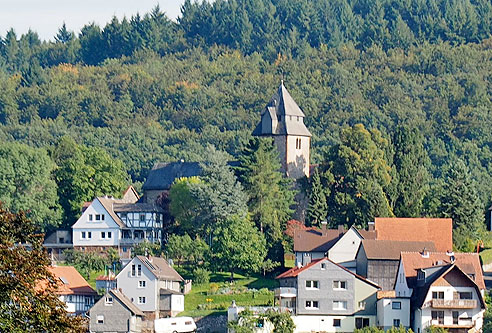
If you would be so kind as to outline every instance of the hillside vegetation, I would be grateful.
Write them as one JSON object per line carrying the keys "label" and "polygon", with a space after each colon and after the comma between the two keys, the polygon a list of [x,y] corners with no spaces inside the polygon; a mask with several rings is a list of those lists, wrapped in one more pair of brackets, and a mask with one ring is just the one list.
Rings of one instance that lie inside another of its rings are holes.
{"label": "hillside vegetation", "polygon": [[[366,129],[379,131],[388,168],[398,168],[397,158],[399,148],[395,144],[394,132],[402,126],[416,130],[425,153],[422,166],[429,175],[422,198],[422,208],[412,213],[418,216],[442,216],[444,183],[452,165],[460,165],[472,182],[482,217],[492,198],[492,144],[491,119],[492,75],[491,4],[487,1],[418,1],[340,0],[336,1],[218,0],[212,4],[185,2],[178,22],[171,21],[157,8],[148,14],[119,21],[115,18],[104,27],[88,23],[77,36],[62,26],[54,42],[40,41],[34,31],[18,37],[10,30],[0,42],[0,142],[16,141],[48,152],[54,160],[53,147],[64,135],[72,138],[80,145],[104,148],[113,159],[120,160],[134,183],[142,182],[155,161],[201,161],[208,143],[235,158],[249,138],[262,109],[282,80],[306,115],[306,123],[312,134],[312,163],[328,164],[341,156],[334,147],[342,142],[341,131],[362,123]],[[390,180],[371,189],[383,187],[390,212],[394,213],[399,200],[390,191],[413,191],[412,187],[391,187]],[[328,175],[321,175],[326,187],[335,188]],[[336,163],[323,169],[333,175]],[[344,215],[337,223],[354,223]],[[396,178],[391,169],[387,177]]]}

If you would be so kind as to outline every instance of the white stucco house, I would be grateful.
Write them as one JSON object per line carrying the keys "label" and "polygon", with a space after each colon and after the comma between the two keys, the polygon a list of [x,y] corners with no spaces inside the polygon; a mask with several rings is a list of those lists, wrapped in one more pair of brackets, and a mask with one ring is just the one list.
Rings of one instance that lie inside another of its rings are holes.
{"label": "white stucco house", "polygon": [[182,291],[184,280],[163,258],[148,256],[136,256],[128,263],[116,277],[118,289],[126,296],[142,311],[155,319],[169,316],[173,317],[184,310],[184,295]]}
{"label": "white stucco house", "polygon": [[396,297],[410,300],[411,311],[413,320],[410,324],[415,333],[423,333],[427,327],[432,325],[444,328],[449,332],[481,332],[483,323],[483,316],[485,309],[484,293],[485,285],[478,255],[474,253],[455,253],[449,252],[445,253],[421,251],[423,252],[402,252],[394,289]]}

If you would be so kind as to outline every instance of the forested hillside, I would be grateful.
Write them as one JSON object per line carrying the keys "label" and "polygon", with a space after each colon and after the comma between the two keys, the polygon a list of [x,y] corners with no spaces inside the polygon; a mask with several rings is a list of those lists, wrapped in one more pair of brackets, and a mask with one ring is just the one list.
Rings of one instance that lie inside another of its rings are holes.
{"label": "forested hillside", "polygon": [[[211,4],[185,2],[178,22],[171,21],[157,8],[149,14],[119,21],[115,18],[104,27],[87,24],[78,36],[62,27],[53,42],[40,41],[34,31],[18,37],[11,30],[1,39],[0,47],[0,142],[15,141],[48,151],[53,158],[54,145],[64,136],[72,137],[79,145],[102,148],[122,162],[134,183],[143,181],[154,162],[179,160],[202,161],[207,143],[236,157],[260,117],[260,112],[283,78],[286,86],[306,115],[306,123],[312,134],[312,162],[325,164],[338,158],[333,145],[341,143],[340,131],[360,123],[367,129],[377,129],[388,143],[386,159],[389,166],[399,163],[394,133],[401,125],[417,130],[429,162],[423,164],[430,176],[424,207],[414,214],[438,215],[447,167],[461,159],[476,188],[482,214],[491,202],[492,178],[492,80],[492,7],[489,1],[410,1],[354,0],[321,1],[247,0],[219,0]],[[410,187],[393,191],[414,191]],[[389,200],[393,211],[397,202]],[[333,173],[334,164],[327,168]]]}

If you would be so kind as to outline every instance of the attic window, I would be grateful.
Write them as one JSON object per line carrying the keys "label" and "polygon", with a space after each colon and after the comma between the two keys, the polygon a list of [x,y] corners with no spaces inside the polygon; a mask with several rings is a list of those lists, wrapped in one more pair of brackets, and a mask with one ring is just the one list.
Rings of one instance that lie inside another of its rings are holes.
{"label": "attic window", "polygon": [[60,277],[59,279],[64,283],[62,284],[68,285],[69,284],[65,277]]}
{"label": "attic window", "polygon": [[111,296],[107,296],[105,299],[105,304],[108,305],[112,305],[113,303],[113,297]]}
{"label": "attic window", "polygon": [[97,323],[100,324],[104,324],[104,315],[97,315]]}

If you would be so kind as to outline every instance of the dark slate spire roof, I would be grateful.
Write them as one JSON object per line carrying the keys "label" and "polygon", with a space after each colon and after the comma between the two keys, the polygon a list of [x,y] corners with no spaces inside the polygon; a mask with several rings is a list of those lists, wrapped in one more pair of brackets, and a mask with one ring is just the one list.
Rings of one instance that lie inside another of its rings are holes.
{"label": "dark slate spire roof", "polygon": [[255,129],[252,134],[255,136],[268,135],[288,135],[311,136],[311,134],[304,124],[303,121],[305,115],[287,90],[282,82],[278,89],[269,102],[261,114],[261,120]]}

